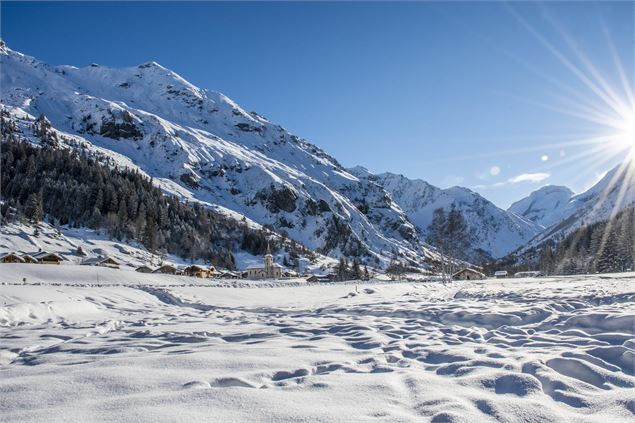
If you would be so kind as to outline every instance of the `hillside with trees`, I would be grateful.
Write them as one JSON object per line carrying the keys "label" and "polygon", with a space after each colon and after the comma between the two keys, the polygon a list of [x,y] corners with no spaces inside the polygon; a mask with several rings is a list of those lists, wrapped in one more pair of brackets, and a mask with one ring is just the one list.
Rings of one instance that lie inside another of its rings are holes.
{"label": "hillside with trees", "polygon": [[42,146],[35,146],[21,139],[9,122],[3,119],[1,165],[2,223],[25,221],[36,223],[45,219],[56,226],[85,227],[104,230],[111,238],[122,241],[139,241],[150,251],[160,254],[170,253],[190,260],[203,259],[221,267],[236,268],[233,252],[241,250],[260,255],[266,251],[268,241],[275,249],[284,246],[292,252],[291,257],[311,253],[297,243],[274,236],[267,229],[254,229],[244,221],[240,222],[198,203],[181,202],[177,197],[164,194],[151,180],[135,170],[111,166],[99,159],[68,148],[57,148],[54,137],[49,137],[41,125],[46,119],[39,119],[35,124],[34,132],[40,136]]}
{"label": "hillside with trees", "polygon": [[635,268],[635,206],[630,206],[609,219],[582,227],[563,239],[555,248],[549,245],[545,246],[538,259],[539,267],[548,273],[564,274],[621,272]]}
{"label": "hillside with trees", "polygon": [[559,274],[569,275],[574,274],[601,273],[621,272],[635,269],[635,205],[630,205],[608,219],[581,227],[558,242],[550,240],[525,252],[519,256],[511,255],[495,263],[490,263],[485,266],[486,271],[491,272],[496,269],[505,269],[511,272],[526,270],[540,270],[548,275]]}

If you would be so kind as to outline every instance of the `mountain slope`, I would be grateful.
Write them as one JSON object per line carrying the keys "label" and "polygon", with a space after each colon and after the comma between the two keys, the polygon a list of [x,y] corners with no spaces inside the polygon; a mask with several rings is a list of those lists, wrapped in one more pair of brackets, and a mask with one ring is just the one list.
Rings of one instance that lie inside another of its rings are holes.
{"label": "mountain slope", "polygon": [[330,255],[364,256],[373,265],[385,265],[395,251],[411,261],[422,263],[434,256],[419,239],[415,228],[382,187],[352,175],[325,152],[254,113],[247,112],[222,94],[201,89],[189,83],[175,73],[153,62],[122,69],[114,69],[93,65],[83,68],[68,66],[51,66],[12,50],[3,44],[0,48],[2,106],[14,117],[25,116],[28,120],[44,113],[55,129],[79,138],[89,145],[124,157],[166,189],[185,198],[223,207],[258,223],[268,225],[311,248]]}
{"label": "mountain slope", "polygon": [[512,204],[508,209],[508,211],[532,221],[546,228],[563,220],[566,216],[569,200],[575,195],[568,187],[549,185],[541,188],[533,192],[528,196]]}
{"label": "mountain slope", "polygon": [[516,253],[520,255],[539,247],[548,241],[558,242],[579,228],[608,219],[635,202],[635,161],[631,157],[608,172],[600,181],[588,190],[571,198],[564,209],[559,212],[563,216],[561,220],[549,227]]}
{"label": "mountain slope", "polygon": [[541,228],[535,223],[499,208],[478,194],[466,188],[454,187],[447,189],[441,189],[421,180],[412,180],[400,175],[389,173],[374,175],[359,167],[351,170],[360,177],[377,183],[385,189],[423,235],[426,235],[435,209],[442,208],[448,211],[453,204],[463,214],[469,227],[472,244],[471,256],[476,257],[477,249],[493,257],[501,257],[523,245],[540,232]]}

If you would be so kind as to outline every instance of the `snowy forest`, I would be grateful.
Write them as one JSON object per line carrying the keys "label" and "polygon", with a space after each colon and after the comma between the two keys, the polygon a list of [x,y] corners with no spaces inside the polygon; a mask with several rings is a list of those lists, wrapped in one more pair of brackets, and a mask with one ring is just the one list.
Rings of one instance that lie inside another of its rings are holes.
{"label": "snowy forest", "polygon": [[272,248],[279,248],[283,243],[293,259],[299,253],[310,254],[301,245],[289,240],[282,240],[266,229],[254,229],[245,222],[238,222],[200,204],[183,202],[174,196],[166,195],[147,178],[138,172],[109,166],[97,159],[80,154],[77,150],[56,148],[55,139],[47,138],[40,125],[46,121],[43,117],[35,123],[37,133],[41,135],[42,147],[36,147],[21,139],[9,122],[3,119],[2,132],[2,223],[21,221],[36,223],[45,219],[55,225],[105,230],[111,238],[123,241],[139,241],[150,251],[159,254],[171,253],[192,260],[203,259],[221,267],[234,269],[236,265],[232,251],[242,250],[259,255],[266,251],[267,242],[272,242]]}
{"label": "snowy forest", "polygon": [[513,254],[495,262],[484,264],[486,272],[491,272],[495,269],[504,269],[512,272],[528,270],[539,270],[548,275],[565,275],[622,272],[631,270],[635,268],[635,205],[631,205],[616,213],[612,218],[590,224],[584,225],[559,241],[555,240],[550,240],[519,255]]}
{"label": "snowy forest", "polygon": [[625,208],[610,219],[581,227],[558,243],[555,247],[548,245],[541,252],[538,262],[541,269],[549,274],[565,274],[621,272],[634,269],[635,261],[635,205]]}

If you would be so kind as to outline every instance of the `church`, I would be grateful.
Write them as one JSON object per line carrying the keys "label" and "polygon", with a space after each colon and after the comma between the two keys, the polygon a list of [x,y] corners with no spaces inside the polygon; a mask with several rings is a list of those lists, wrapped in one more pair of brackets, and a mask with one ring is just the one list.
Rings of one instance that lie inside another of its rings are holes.
{"label": "church", "polygon": [[282,268],[280,265],[273,263],[273,256],[270,252],[269,247],[267,249],[267,253],[264,257],[264,266],[251,266],[247,268],[244,274],[244,278],[249,279],[276,279],[281,278],[282,274]]}

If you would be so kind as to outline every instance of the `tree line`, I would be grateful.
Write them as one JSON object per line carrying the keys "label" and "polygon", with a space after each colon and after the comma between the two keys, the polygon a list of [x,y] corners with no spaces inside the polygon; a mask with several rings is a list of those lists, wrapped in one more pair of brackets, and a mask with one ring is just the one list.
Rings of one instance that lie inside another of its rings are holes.
{"label": "tree line", "polygon": [[485,266],[487,270],[502,269],[512,272],[531,270],[538,270],[547,275],[565,275],[622,272],[635,269],[635,205],[630,205],[606,220],[582,226],[565,237],[559,240],[549,240],[540,245],[525,252],[521,255],[512,254],[495,262],[489,263]]}
{"label": "tree line", "polygon": [[548,244],[543,247],[539,254],[537,262],[540,269],[547,274],[569,274],[621,272],[635,269],[635,205],[631,205],[619,212],[614,216],[606,220],[581,227],[566,237],[556,245]]}

